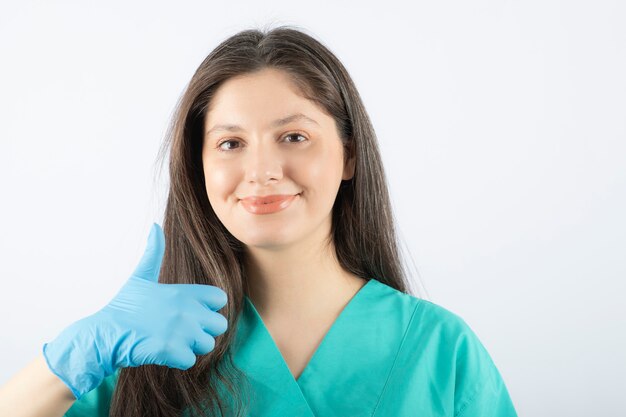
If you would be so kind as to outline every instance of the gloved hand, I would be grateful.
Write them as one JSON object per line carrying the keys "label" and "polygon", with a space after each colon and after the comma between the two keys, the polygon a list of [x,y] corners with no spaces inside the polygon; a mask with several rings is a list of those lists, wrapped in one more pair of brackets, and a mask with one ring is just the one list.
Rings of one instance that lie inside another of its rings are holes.
{"label": "gloved hand", "polygon": [[43,354],[51,371],[67,385],[77,399],[98,386],[103,380],[121,367],[135,367],[147,364],[155,364],[186,370],[195,364],[197,355],[203,355],[213,350],[215,345],[215,337],[227,331],[228,323],[224,316],[216,312],[227,303],[227,295],[223,290],[215,286],[199,284],[159,284],[158,279],[165,248],[165,239],[161,227],[155,223],[151,229],[146,250],[134,272],[115,297],[101,310],[68,326],[52,341],[43,345]]}

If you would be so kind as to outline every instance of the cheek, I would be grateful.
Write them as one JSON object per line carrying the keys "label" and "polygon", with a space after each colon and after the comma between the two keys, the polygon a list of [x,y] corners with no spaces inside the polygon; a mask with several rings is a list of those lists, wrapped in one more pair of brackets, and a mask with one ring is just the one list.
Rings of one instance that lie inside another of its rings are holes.
{"label": "cheek", "polygon": [[337,177],[341,177],[343,169],[341,158],[334,149],[322,149],[314,155],[307,154],[295,159],[292,165],[292,171],[296,180],[304,186],[312,187],[321,191],[329,186],[332,188],[337,181]]}
{"label": "cheek", "polygon": [[221,204],[223,204],[228,197],[233,195],[237,185],[236,176],[232,169],[225,165],[213,163],[204,166],[205,186],[209,200],[214,207],[214,209]]}
{"label": "cheek", "polygon": [[331,210],[336,198],[340,183],[343,169],[341,159],[333,150],[326,150],[313,156],[309,155],[301,159],[299,159],[292,165],[291,176],[304,192],[304,197],[302,203],[309,219],[318,219],[322,216],[326,216]]}

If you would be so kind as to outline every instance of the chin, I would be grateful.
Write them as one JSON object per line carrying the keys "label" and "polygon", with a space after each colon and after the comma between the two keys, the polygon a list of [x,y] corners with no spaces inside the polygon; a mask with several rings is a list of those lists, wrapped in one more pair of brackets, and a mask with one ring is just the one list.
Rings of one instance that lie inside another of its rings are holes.
{"label": "chin", "polygon": [[257,226],[253,228],[251,227],[237,237],[244,245],[252,248],[269,249],[278,249],[286,247],[296,242],[300,236],[290,227],[285,228],[275,227],[261,227]]}

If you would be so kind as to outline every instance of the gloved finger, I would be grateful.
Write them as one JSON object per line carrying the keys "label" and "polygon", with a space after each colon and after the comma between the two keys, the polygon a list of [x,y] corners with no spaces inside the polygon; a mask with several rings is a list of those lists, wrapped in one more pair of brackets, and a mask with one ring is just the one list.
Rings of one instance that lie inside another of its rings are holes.
{"label": "gloved finger", "polygon": [[198,334],[195,339],[192,347],[192,351],[197,355],[202,355],[206,354],[210,352],[214,349],[215,345],[215,338],[200,329],[199,328]]}
{"label": "gloved finger", "polygon": [[213,336],[218,336],[224,333],[228,328],[228,320],[221,314],[213,311],[202,306],[201,311],[197,313],[198,324],[204,331],[209,333]]}
{"label": "gloved finger", "polygon": [[162,229],[157,223],[153,223],[148,239],[146,248],[140,261],[132,275],[148,281],[158,282],[158,280],[165,249],[165,237]]}
{"label": "gloved finger", "polygon": [[175,349],[171,352],[168,352],[166,363],[167,366],[183,370],[186,370],[190,368],[195,364],[196,360],[196,356],[193,352],[187,345],[182,348]]}
{"label": "gloved finger", "polygon": [[217,311],[227,304],[227,295],[225,291],[216,286],[204,284],[168,284],[187,293],[191,296],[195,298],[204,305],[214,311]]}

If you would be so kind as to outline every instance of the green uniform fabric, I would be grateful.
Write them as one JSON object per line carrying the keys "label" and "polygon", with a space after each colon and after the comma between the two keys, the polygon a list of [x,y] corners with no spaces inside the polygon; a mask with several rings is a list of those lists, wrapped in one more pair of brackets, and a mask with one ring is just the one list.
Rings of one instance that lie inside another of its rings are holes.
{"label": "green uniform fabric", "polygon": [[[249,378],[253,391],[249,411],[249,417],[283,417],[287,416],[316,417],[412,417],[416,416],[467,417],[518,417],[502,377],[487,351],[471,328],[457,315],[436,304],[401,292],[375,279],[370,279],[350,301],[333,324],[298,379],[294,379],[280,352],[250,299],[246,296],[233,347],[233,361]],[[85,395],[68,410],[66,417],[91,416],[108,417],[110,400],[118,373],[107,378],[100,386]]]}
{"label": "green uniform fabric", "polygon": [[63,416],[70,417],[109,417],[110,404],[112,396],[119,373],[120,369],[118,369],[114,374],[104,379],[102,383],[96,388],[86,393],[78,400],[73,403],[72,407]]}

